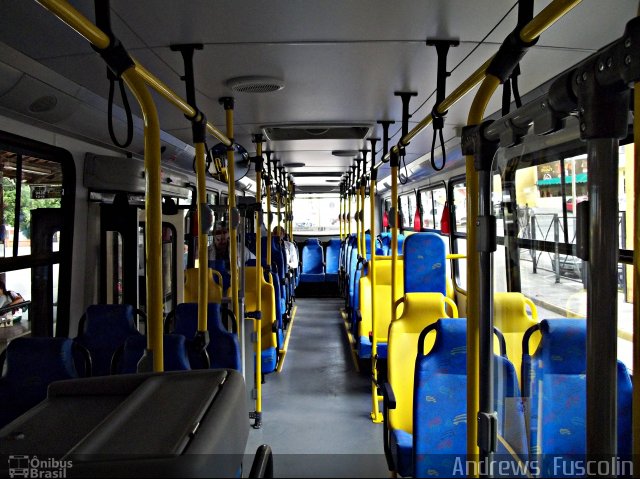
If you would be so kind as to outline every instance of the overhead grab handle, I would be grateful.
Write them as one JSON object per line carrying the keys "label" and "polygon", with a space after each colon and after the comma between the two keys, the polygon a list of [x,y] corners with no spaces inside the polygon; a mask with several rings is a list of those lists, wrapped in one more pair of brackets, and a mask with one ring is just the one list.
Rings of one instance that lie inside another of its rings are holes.
{"label": "overhead grab handle", "polygon": [[[122,73],[129,68],[134,65],[134,62],[125,50],[123,45],[115,36],[111,28],[110,0],[94,0],[95,10],[96,24],[110,39],[109,45],[105,48],[101,48],[91,45],[94,50],[100,54],[100,55],[107,64],[107,77],[109,81],[108,108],[108,129],[111,140],[118,148],[126,148],[131,144],[133,137],[133,121],[132,114],[124,84],[122,77]],[[125,141],[120,143],[116,137],[113,125],[113,108],[115,84],[116,80],[118,83],[121,97],[126,116],[127,126],[127,135]]]}
{"label": "overhead grab handle", "polygon": [[[440,39],[427,39],[425,43],[429,46],[435,46],[437,52],[438,60],[436,101],[431,113],[433,120],[433,136],[431,150],[431,166],[436,171],[441,171],[446,164],[446,154],[443,133],[444,121],[447,111],[440,113],[437,108],[445,100],[446,84],[446,78],[451,75],[447,70],[446,63],[448,52],[451,46],[455,47],[459,45],[459,40],[455,39],[448,40]],[[442,161],[440,167],[436,166],[435,157],[435,143],[438,136],[442,153]]]}
{"label": "overhead grab handle", "polygon": [[[412,96],[417,96],[418,92],[394,92],[394,95],[401,97],[402,103],[402,137],[406,136],[408,132],[408,120],[412,116],[409,112],[409,103]],[[404,146],[398,150],[399,158],[401,158],[405,168],[405,175],[399,175],[399,180],[402,185],[405,185],[408,181],[409,176],[405,161],[405,150]]]}
{"label": "overhead grab handle", "polygon": [[187,101],[194,111],[194,115],[185,115],[192,125],[192,137],[196,152],[194,160],[197,186],[197,203],[199,223],[198,238],[198,325],[196,335],[194,339],[197,350],[204,353],[209,343],[209,334],[207,322],[208,300],[208,259],[207,236],[209,230],[212,225],[212,218],[211,211],[206,201],[206,188],[205,157],[208,150],[206,146],[206,116],[199,111],[196,104],[193,59],[194,50],[199,50],[203,48],[202,44],[185,44],[183,45],[171,45],[170,50],[181,52],[184,63],[184,75],[180,77],[186,84]]}

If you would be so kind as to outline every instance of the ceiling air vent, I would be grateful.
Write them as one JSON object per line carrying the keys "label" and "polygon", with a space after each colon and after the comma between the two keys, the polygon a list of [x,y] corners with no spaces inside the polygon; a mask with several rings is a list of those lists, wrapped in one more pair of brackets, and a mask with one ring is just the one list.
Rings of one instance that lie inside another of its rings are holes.
{"label": "ceiling air vent", "polygon": [[327,139],[340,140],[362,140],[367,136],[370,130],[370,126],[362,124],[350,125],[309,124],[308,124],[306,125],[279,125],[265,126],[262,128],[265,135],[269,141],[304,140],[323,140]]}
{"label": "ceiling air vent", "polygon": [[227,86],[233,91],[243,93],[266,93],[278,91],[284,88],[284,81],[275,78],[262,76],[247,76],[245,77],[240,77],[231,79],[226,82]]}

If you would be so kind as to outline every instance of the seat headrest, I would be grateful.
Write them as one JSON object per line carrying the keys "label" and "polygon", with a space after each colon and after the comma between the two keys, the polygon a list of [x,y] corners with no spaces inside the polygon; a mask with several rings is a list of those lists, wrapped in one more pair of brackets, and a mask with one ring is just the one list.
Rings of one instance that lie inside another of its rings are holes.
{"label": "seat headrest", "polygon": [[129,334],[127,333],[137,332],[134,323],[134,311],[132,305],[99,304],[101,305],[90,305],[87,309],[85,315],[84,330],[81,334],[100,337],[105,336],[112,337],[116,331]]}
{"label": "seat headrest", "polygon": [[5,365],[7,378],[20,377],[24,380],[26,376],[35,374],[39,376],[44,375],[52,380],[64,378],[78,377],[73,358],[73,340],[68,338],[32,337],[22,337],[10,341],[7,347]]}
{"label": "seat headrest", "polygon": [[[194,337],[197,331],[198,315],[198,303],[181,303],[176,306],[174,313],[174,334],[182,335],[190,339]],[[216,328],[221,321],[220,304],[214,303],[208,303],[207,318],[208,330]]]}
{"label": "seat headrest", "polygon": [[446,295],[446,278],[445,245],[441,237],[433,233],[416,233],[406,238],[404,242],[404,272],[405,292],[439,292]]}
{"label": "seat headrest", "polygon": [[308,246],[315,245],[319,245],[319,239],[317,238],[308,238],[306,241],[306,245]]}
{"label": "seat headrest", "polygon": [[[466,374],[466,319],[454,318],[442,318],[437,321],[435,325],[435,331],[436,337],[433,347],[427,356],[438,360],[441,365],[451,374]],[[421,351],[421,344],[418,349]]]}
{"label": "seat headrest", "polygon": [[586,319],[568,319],[562,318],[560,319],[544,320],[540,322],[540,329],[542,336],[538,351],[542,350],[541,358],[537,351],[534,358],[542,359],[545,371],[552,374],[586,374]]}
{"label": "seat headrest", "polygon": [[522,293],[516,292],[496,292],[494,295],[494,324],[504,333],[521,332],[529,328],[535,320],[532,319],[527,312],[525,297]]}

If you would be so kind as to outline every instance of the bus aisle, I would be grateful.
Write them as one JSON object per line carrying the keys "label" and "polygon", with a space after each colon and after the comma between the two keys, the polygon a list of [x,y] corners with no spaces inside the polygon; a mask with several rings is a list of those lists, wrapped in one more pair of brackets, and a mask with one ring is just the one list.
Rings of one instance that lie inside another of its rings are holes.
{"label": "bus aisle", "polygon": [[343,301],[336,298],[299,298],[286,360],[282,372],[268,376],[263,388],[263,429],[251,429],[246,450],[244,477],[248,475],[252,458],[260,444],[269,444],[274,452],[274,477],[388,477],[389,473],[384,457],[382,443],[382,425],[372,423],[367,412],[370,408],[370,389],[368,376],[355,372],[349,348],[344,335],[342,320],[339,310]]}

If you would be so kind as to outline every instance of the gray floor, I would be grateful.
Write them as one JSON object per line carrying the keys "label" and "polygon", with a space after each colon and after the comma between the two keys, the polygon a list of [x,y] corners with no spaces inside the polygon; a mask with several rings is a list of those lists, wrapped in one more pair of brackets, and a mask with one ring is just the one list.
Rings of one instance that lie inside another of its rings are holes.
{"label": "gray floor", "polygon": [[369,382],[366,376],[355,372],[339,311],[343,301],[330,298],[312,299],[298,299],[297,309],[283,371],[269,375],[263,387],[263,427],[259,430],[251,430],[246,451],[245,477],[249,471],[252,457],[260,444],[268,444],[274,452],[274,476],[279,477],[389,477],[383,453],[381,424],[373,424],[369,418],[371,403]]}

